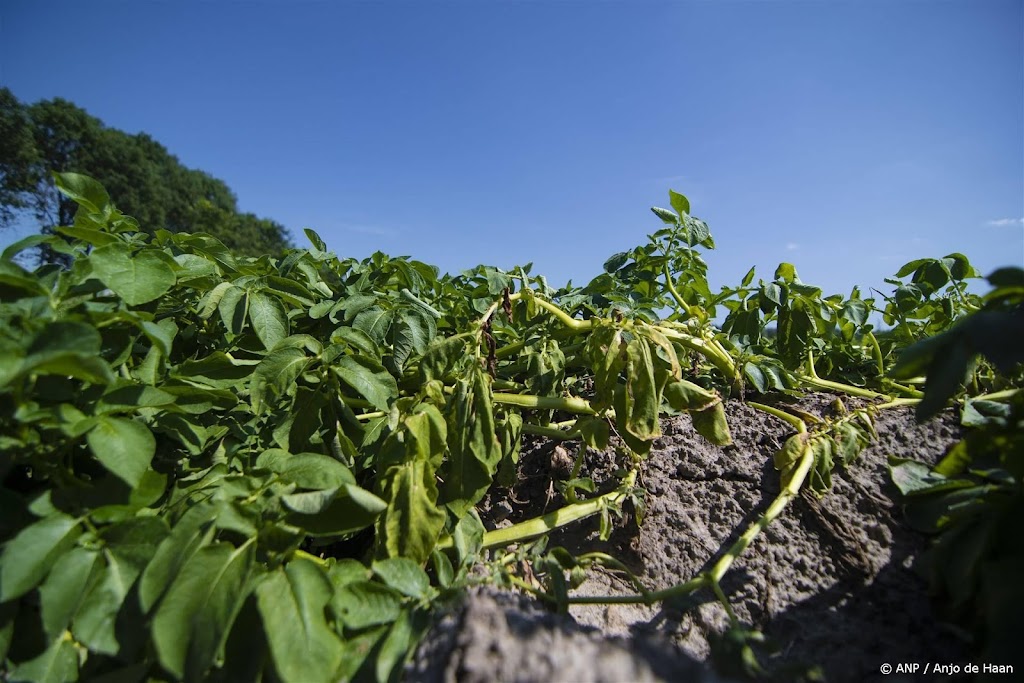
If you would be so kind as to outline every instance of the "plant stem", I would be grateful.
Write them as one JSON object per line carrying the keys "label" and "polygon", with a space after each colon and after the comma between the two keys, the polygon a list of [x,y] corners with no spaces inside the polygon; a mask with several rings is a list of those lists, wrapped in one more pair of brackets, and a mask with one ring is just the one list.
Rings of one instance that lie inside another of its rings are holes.
{"label": "plant stem", "polygon": [[866,389],[860,388],[845,384],[822,379],[817,374],[814,365],[813,353],[809,348],[807,352],[806,374],[796,376],[804,383],[814,387],[842,392],[852,396],[857,396],[870,399],[887,398],[886,395]]}
{"label": "plant stem", "polygon": [[789,503],[798,493],[814,461],[814,455],[811,445],[811,440],[808,440],[793,475],[784,489],[776,498],[761,517],[749,526],[745,532],[713,566],[707,572],[709,580],[718,583],[734,562],[754,540],[760,532],[779,516]]}
{"label": "plant stem", "polygon": [[730,383],[736,384],[740,378],[735,365],[730,355],[723,350],[717,343],[713,345],[705,340],[680,331],[662,326],[656,328],[668,339],[678,342],[683,346],[699,353],[705,357],[717,368],[722,372]]}
{"label": "plant stem", "polygon": [[576,430],[565,430],[550,426],[546,426],[523,423],[523,432],[527,433],[565,441],[574,440],[580,438],[581,434]]}
{"label": "plant stem", "polygon": [[796,429],[798,433],[806,433],[807,430],[805,421],[798,417],[776,408],[756,402],[747,401],[747,405],[756,409],[760,410],[776,417],[788,423]]}
{"label": "plant stem", "polygon": [[302,558],[313,562],[325,568],[329,567],[330,563],[324,559],[309,553],[300,549],[295,549],[292,554],[293,559],[296,558]]}
{"label": "plant stem", "polygon": [[556,397],[540,396],[499,392],[492,392],[494,402],[508,405],[512,405],[529,408],[560,410],[581,414],[596,415],[597,413],[585,399],[573,397]]}
{"label": "plant stem", "polygon": [[[629,490],[634,486],[636,478],[636,470],[627,475],[619,488],[594,499],[566,506],[543,516],[521,522],[512,526],[487,532],[483,537],[483,548],[486,549],[503,546],[537,537],[565,525],[581,520],[598,513],[606,506],[620,504],[625,498]],[[454,546],[450,536],[438,540],[437,547],[443,549]]]}
{"label": "plant stem", "polygon": [[697,317],[693,307],[689,306],[676,289],[670,272],[667,263],[663,267],[663,271],[667,288],[670,294],[675,301],[686,313],[688,317]]}

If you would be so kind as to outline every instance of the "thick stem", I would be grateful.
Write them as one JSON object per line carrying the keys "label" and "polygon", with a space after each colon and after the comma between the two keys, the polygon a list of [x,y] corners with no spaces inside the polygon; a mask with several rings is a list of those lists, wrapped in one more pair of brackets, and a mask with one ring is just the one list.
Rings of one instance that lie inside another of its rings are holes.
{"label": "thick stem", "polygon": [[550,426],[545,426],[523,423],[523,432],[546,437],[563,441],[575,440],[581,438],[581,433],[575,429],[571,430],[565,430]]}
{"label": "thick stem", "polygon": [[586,400],[574,397],[557,397],[539,396],[498,392],[493,392],[492,396],[495,403],[548,410],[561,410],[581,414],[596,415],[597,413]]}
{"label": "thick stem", "polygon": [[[483,539],[483,549],[506,546],[510,544],[535,538],[562,526],[584,519],[600,512],[604,507],[618,505],[626,498],[627,493],[635,484],[636,472],[632,471],[626,477],[618,489],[594,499],[563,507],[551,513],[504,528],[485,533]],[[439,540],[437,547],[443,549],[453,546],[453,542],[450,536]]]}
{"label": "thick stem", "polygon": [[678,342],[683,346],[699,353],[709,360],[715,367],[719,369],[730,383],[735,384],[739,381],[739,375],[732,359],[719,345],[715,346],[700,338],[692,336],[670,328],[660,326],[656,328],[668,339]]}
{"label": "thick stem", "polygon": [[747,405],[761,411],[765,412],[778,418],[786,422],[795,428],[798,433],[806,433],[807,429],[806,424],[803,420],[796,416],[776,408],[759,403],[748,401]]}
{"label": "thick stem", "polygon": [[684,310],[688,317],[697,317],[693,307],[689,306],[676,289],[670,272],[667,263],[663,267],[663,273],[665,278],[666,286],[670,294],[680,308]]}
{"label": "thick stem", "polygon": [[850,385],[819,378],[817,376],[799,375],[795,376],[805,385],[817,388],[840,392],[853,396],[871,399],[888,398],[887,395],[867,389],[856,387]]}
{"label": "thick stem", "polygon": [[766,527],[779,516],[790,502],[799,492],[814,461],[814,454],[809,441],[805,446],[799,462],[792,478],[760,518],[750,525],[744,533],[712,567],[707,573],[710,581],[718,583],[734,562]]}

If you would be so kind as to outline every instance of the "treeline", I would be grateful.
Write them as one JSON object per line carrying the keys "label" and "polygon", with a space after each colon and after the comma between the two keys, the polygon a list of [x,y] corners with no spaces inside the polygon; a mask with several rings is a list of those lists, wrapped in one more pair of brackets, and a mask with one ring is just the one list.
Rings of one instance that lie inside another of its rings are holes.
{"label": "treeline", "polygon": [[212,234],[236,254],[247,256],[276,255],[292,245],[286,228],[277,222],[238,210],[236,197],[226,183],[202,171],[187,168],[161,144],[145,133],[133,135],[105,126],[103,122],[67,100],[59,98],[23,105],[8,88],[0,88],[0,230],[34,220],[43,233],[72,222],[76,205],[56,190],[51,172],[77,172],[97,178],[117,200],[118,209],[136,219],[143,230],[151,234],[160,229]]}

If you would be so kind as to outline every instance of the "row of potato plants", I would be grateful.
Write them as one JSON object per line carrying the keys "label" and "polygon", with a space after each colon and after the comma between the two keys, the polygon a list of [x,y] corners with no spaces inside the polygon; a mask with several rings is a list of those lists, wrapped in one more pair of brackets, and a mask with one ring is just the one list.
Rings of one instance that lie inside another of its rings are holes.
{"label": "row of potato plants", "polygon": [[[966,286],[978,274],[962,254],[911,262],[897,273],[892,295],[825,296],[782,263],[768,283],[749,272],[739,287],[711,292],[701,251],[714,248],[713,237],[682,194],[670,192],[671,209],[653,209],[664,225],[644,245],[609,258],[602,274],[583,287],[552,288],[527,265],[508,270],[481,266],[453,277],[407,257],[339,258],[309,229],[310,248],[291,250],[282,257],[238,258],[210,236],[158,231],[151,237],[115,208],[103,188],[84,175],[58,174],[57,187],[80,206],[72,225],[13,244],[0,259],[0,670],[7,680],[394,680],[429,623],[431,611],[475,580],[470,571],[495,547],[528,548],[538,569],[532,585],[506,573],[505,578],[565,608],[585,566],[615,558],[578,557],[524,543],[555,527],[599,514],[605,533],[624,502],[643,503],[635,475],[668,413],[689,412],[698,436],[722,445],[731,441],[721,400],[821,389],[875,400],[877,404],[823,424],[809,424],[807,414],[753,402],[793,426],[794,434],[776,457],[784,489],[760,521],[770,523],[802,487],[827,492],[834,466],[848,464],[870,438],[876,410],[917,403],[922,417],[935,412],[963,388],[988,397],[972,406],[1005,427],[1016,386],[1019,352],[1012,343],[989,343],[989,332],[1019,325],[1021,271],[1006,268],[989,278],[1004,294],[982,299]],[[578,440],[598,450],[616,443],[626,456],[619,487],[601,493],[577,466],[562,509],[502,530],[486,532],[475,509],[490,487],[513,484],[523,434]],[[709,588],[727,605],[717,582],[764,524],[752,526],[707,572],[665,592],[640,591],[632,599],[649,603],[680,592]],[[70,266],[21,267],[18,255],[39,244],[68,257]],[[972,451],[943,475],[970,474]],[[930,474],[916,477],[918,494],[934,493]],[[1012,490],[1019,499],[1020,473],[1005,463]],[[868,322],[873,311],[885,317],[885,333]]]}

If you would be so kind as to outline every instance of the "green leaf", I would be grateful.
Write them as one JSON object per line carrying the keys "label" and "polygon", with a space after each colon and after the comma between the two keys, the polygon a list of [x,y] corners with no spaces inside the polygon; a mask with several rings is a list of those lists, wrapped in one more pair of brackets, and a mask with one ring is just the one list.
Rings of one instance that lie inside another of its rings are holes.
{"label": "green leaf", "polygon": [[358,353],[371,357],[378,357],[381,355],[380,346],[363,331],[350,327],[341,326],[334,330],[331,335],[330,340],[332,344],[344,345],[352,349]]}
{"label": "green leaf", "polygon": [[188,562],[200,549],[208,544],[209,540],[204,528],[213,520],[218,507],[209,503],[203,503],[189,508],[173,528],[169,536],[162,540],[145,569],[139,582],[139,599],[143,612],[148,614],[163,595],[168,586],[175,580],[182,566]]}
{"label": "green leaf", "polygon": [[732,443],[731,437],[723,405],[720,401],[707,408],[690,412],[695,430],[712,444],[724,446]]}
{"label": "green leaf", "polygon": [[360,630],[371,626],[393,622],[401,612],[401,594],[393,589],[375,582],[365,581],[354,581],[344,585],[337,590],[331,602],[332,610],[348,629]]}
{"label": "green leaf", "polygon": [[799,278],[793,264],[782,262],[777,268],[774,276],[776,280],[781,280],[787,283],[799,282]]}
{"label": "green leaf", "polygon": [[[744,375],[756,391],[760,394],[766,393],[767,385],[764,372],[754,363],[749,362],[744,364],[743,369]],[[666,396],[669,391],[666,387]]]}
{"label": "green leaf", "polygon": [[310,363],[310,359],[303,350],[291,347],[275,349],[258,365],[253,373],[250,385],[250,399],[252,404],[253,412],[258,414],[262,411],[266,387],[271,389],[271,396],[276,397],[282,395],[297,379]]}
{"label": "green leaf", "polygon": [[617,271],[629,260],[630,256],[629,252],[619,252],[607,259],[603,265],[603,269],[608,273],[614,273]]}
{"label": "green leaf", "polygon": [[121,240],[115,235],[109,232],[92,228],[67,226],[59,226],[54,229],[57,233],[77,239],[95,246],[103,246],[114,243],[120,243]]}
{"label": "green leaf", "polygon": [[256,590],[259,608],[275,668],[280,678],[287,682],[318,683],[333,683],[345,652],[343,642],[328,625],[325,616],[325,608],[331,599],[333,590],[329,580],[319,567],[307,560],[297,559],[272,573]]}
{"label": "green leaf", "polygon": [[720,401],[719,396],[714,392],[703,388],[687,380],[676,380],[667,384],[664,390],[665,399],[674,410],[681,411],[703,410]]}
{"label": "green leaf", "polygon": [[12,602],[0,603],[0,661],[6,661],[12,642],[14,631],[14,626],[19,610],[19,601],[10,601]]}
{"label": "green leaf", "polygon": [[86,175],[70,172],[55,173],[53,175],[56,187],[63,194],[89,212],[102,214],[109,209],[110,197],[100,182]]}
{"label": "green leaf", "polygon": [[251,292],[249,299],[249,319],[256,334],[267,350],[272,350],[275,345],[289,335],[289,322],[283,306],[278,298],[267,294],[261,291]]}
{"label": "green leaf", "polygon": [[101,532],[105,550],[80,605],[71,629],[76,640],[95,652],[112,655],[118,654],[121,649],[120,640],[115,632],[115,621],[133,584],[152,556],[157,545],[167,534],[167,525],[163,519],[155,517],[134,517],[106,527]]}
{"label": "green leaf", "polygon": [[309,228],[303,228],[304,233],[314,247],[320,251],[327,251],[327,246],[317,232]]}
{"label": "green leaf", "polygon": [[430,342],[436,334],[433,318],[415,312],[411,309],[406,308],[401,310],[392,327],[393,345],[393,355],[396,366],[400,370],[404,369],[406,362],[414,355],[421,355],[427,351]]}
{"label": "green leaf", "polygon": [[312,492],[286,495],[281,499],[285,506],[296,512],[287,517],[289,523],[301,528],[310,536],[335,536],[354,533],[372,526],[380,515],[387,507],[387,503],[372,493],[353,484],[346,484],[336,489],[320,492]]}
{"label": "green leaf", "polygon": [[176,282],[175,272],[154,250],[144,249],[134,254],[128,246],[119,243],[96,248],[88,258],[94,273],[105,285],[116,293],[129,305],[136,306],[150,302],[164,295]]}
{"label": "green leaf", "polygon": [[621,410],[616,411],[616,420],[621,428],[642,441],[649,441],[661,434],[659,418],[660,398],[658,386],[654,374],[654,366],[650,347],[646,339],[641,337],[634,337],[626,346],[627,361],[625,370],[626,374],[626,385],[621,394]]}
{"label": "green leaf", "polygon": [[842,310],[841,316],[859,326],[864,325],[867,321],[870,311],[869,307],[864,301],[857,299],[845,301]]}
{"label": "green leaf", "polygon": [[374,306],[359,313],[352,321],[352,327],[361,330],[378,344],[386,343],[388,331],[395,315],[394,309],[385,309]]}
{"label": "green leaf", "polygon": [[974,482],[966,479],[950,479],[935,471],[929,466],[924,463],[914,460],[890,455],[888,459],[888,466],[890,473],[890,478],[904,496],[919,496],[974,487]]}
{"label": "green leaf", "polygon": [[111,472],[131,486],[138,486],[144,473],[148,470],[156,449],[156,441],[148,428],[141,423],[130,419],[102,416],[97,419],[96,426],[88,433],[87,440],[90,449],[95,457]]}
{"label": "green leaf", "polygon": [[225,328],[233,334],[240,335],[245,327],[245,321],[248,314],[250,302],[249,296],[245,290],[232,284],[222,283],[228,285],[217,298],[217,308]]}
{"label": "green leaf", "polygon": [[173,404],[175,399],[173,395],[152,386],[140,385],[133,384],[116,388],[104,394],[97,403],[96,410],[97,414],[106,414],[114,412],[130,412],[142,408],[162,407]]}
{"label": "green leaf", "polygon": [[673,212],[667,209],[656,207],[651,207],[651,211],[666,224],[675,224],[679,221],[679,217]]}
{"label": "green leaf", "polygon": [[430,344],[420,363],[420,372],[423,383],[437,379],[443,379],[452,373],[459,363],[463,362],[467,354],[467,347],[472,338],[471,333],[463,333],[452,336],[435,338]]}
{"label": "green leaf", "polygon": [[41,612],[44,631],[49,639],[56,638],[68,628],[81,603],[99,553],[96,549],[76,547],[62,556],[39,589]]}
{"label": "green leaf", "polygon": [[13,539],[6,542],[0,561],[0,603],[15,599],[28,592],[44,579],[56,560],[70,548],[80,533],[79,520],[58,511],[22,529]]}
{"label": "green leaf", "polygon": [[251,374],[258,361],[246,361],[230,358],[225,353],[217,351],[204,358],[192,361],[185,361],[172,370],[172,376],[188,384],[207,386],[216,389],[225,389],[239,386],[239,382]]}
{"label": "green leaf", "polygon": [[377,654],[375,665],[376,680],[380,683],[386,683],[394,677],[395,669],[409,654],[410,647],[412,643],[414,630],[410,613],[408,610],[402,612],[391,627]]}
{"label": "green leaf", "polygon": [[34,659],[21,663],[11,672],[9,680],[18,682],[25,681],[31,681],[35,683],[70,683],[78,680],[79,668],[79,658],[78,651],[71,638],[70,634],[63,634],[54,640],[50,646],[41,654]]}
{"label": "green leaf", "polygon": [[229,543],[219,543],[201,549],[185,563],[157,610],[151,626],[152,639],[161,665],[178,679],[200,675],[207,668],[222,645],[232,622],[245,597],[244,587],[254,562],[255,546],[250,542],[237,549]]}
{"label": "green leaf", "polygon": [[354,390],[379,410],[387,411],[389,407],[389,402],[398,396],[398,389],[396,379],[379,363],[372,359],[359,355],[347,355],[336,360],[332,368],[342,382]]}
{"label": "green leaf", "polygon": [[[468,370],[469,376],[456,381],[455,392],[452,402],[454,413],[449,415],[448,444],[450,456],[442,477],[444,481],[441,491],[441,500],[460,517],[480,500],[490,485],[502,456],[501,445],[497,437],[489,382],[489,378],[479,364],[473,363]],[[425,561],[427,555],[417,556],[418,560]]]}
{"label": "green leaf", "polygon": [[919,422],[923,422],[943,409],[964,383],[973,354],[964,339],[954,338],[946,345],[945,353],[935,356],[929,365],[923,398],[914,411]]}
{"label": "green leaf", "polygon": [[94,327],[83,323],[71,321],[49,322],[33,340],[23,361],[19,364],[13,362],[8,372],[0,371],[0,377],[6,377],[6,382],[31,373],[65,375],[99,384],[113,381],[113,375],[108,365],[100,356],[102,338]]}
{"label": "green leaf", "polygon": [[446,514],[437,504],[438,496],[433,469],[428,462],[417,460],[387,469],[382,482],[382,497],[387,503],[387,510],[377,525],[378,541],[387,557],[407,557],[419,562],[425,562],[434,546],[446,520]]}
{"label": "green leaf", "polygon": [[260,455],[256,462],[256,467],[265,467],[275,472],[286,482],[293,483],[301,489],[316,490],[325,490],[339,487],[345,484],[355,484],[355,480],[351,472],[345,465],[326,455],[310,453],[289,454],[279,449],[269,449]]}
{"label": "green leaf", "polygon": [[430,585],[429,577],[419,564],[407,558],[400,557],[374,561],[372,565],[373,572],[387,585],[412,598],[422,600],[429,600],[434,593]]}
{"label": "green leaf", "polygon": [[682,214],[690,214],[690,205],[689,200],[685,196],[670,189],[669,191],[670,203],[677,213]]}
{"label": "green leaf", "polygon": [[250,590],[250,580],[255,564],[256,545],[251,543],[235,551],[227,560],[219,573],[208,577],[209,584],[206,596],[192,620],[192,638],[187,651],[186,668],[186,680],[204,680],[208,669],[221,659],[226,640],[238,614]]}

